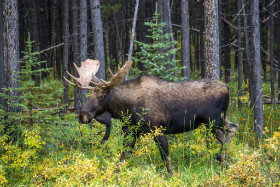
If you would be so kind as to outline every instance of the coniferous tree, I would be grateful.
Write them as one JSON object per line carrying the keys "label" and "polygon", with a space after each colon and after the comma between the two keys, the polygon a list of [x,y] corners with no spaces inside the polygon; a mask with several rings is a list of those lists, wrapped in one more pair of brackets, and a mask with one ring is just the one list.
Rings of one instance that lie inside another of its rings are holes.
{"label": "coniferous tree", "polygon": [[[1,110],[0,115],[1,122],[0,125],[13,123],[16,121],[23,124],[30,126],[37,124],[45,124],[51,121],[57,121],[59,118],[55,115],[60,108],[58,107],[61,103],[60,99],[53,99],[58,96],[63,94],[63,90],[62,86],[61,89],[57,88],[57,82],[48,80],[42,82],[37,86],[35,81],[33,79],[34,75],[39,76],[46,71],[50,71],[50,68],[46,69],[40,69],[36,70],[34,67],[43,63],[47,63],[44,61],[38,61],[38,55],[41,54],[37,51],[32,51],[33,46],[34,42],[30,40],[30,36],[29,34],[26,44],[26,51],[22,52],[24,55],[24,60],[15,63],[21,64],[21,71],[15,71],[15,74],[21,79],[17,81],[21,84],[19,88],[6,88],[3,90],[7,93],[1,93],[1,96],[4,97],[9,106],[19,108],[21,112],[7,111]],[[16,96],[12,96],[7,94],[9,92],[16,92],[21,93]],[[5,119],[4,116],[8,116]]]}
{"label": "coniferous tree", "polygon": [[[149,75],[158,76],[163,79],[167,80],[178,81],[182,81],[185,77],[175,78],[174,73],[180,72],[184,67],[174,67],[172,66],[180,61],[178,60],[164,60],[171,55],[175,55],[178,49],[176,48],[172,49],[171,47],[177,44],[177,40],[171,41],[167,41],[172,37],[173,33],[165,33],[163,36],[163,28],[166,24],[165,22],[159,23],[158,19],[159,15],[156,10],[155,14],[154,14],[152,22],[145,22],[145,24],[151,28],[147,30],[152,34],[145,37],[152,39],[152,43],[144,43],[137,41],[136,42],[140,47],[140,51],[136,53],[136,57],[131,58],[137,63],[142,63],[147,70],[146,73]],[[135,69],[136,76],[145,72]],[[170,66],[174,68],[169,69]],[[161,49],[165,49],[164,51]]]}

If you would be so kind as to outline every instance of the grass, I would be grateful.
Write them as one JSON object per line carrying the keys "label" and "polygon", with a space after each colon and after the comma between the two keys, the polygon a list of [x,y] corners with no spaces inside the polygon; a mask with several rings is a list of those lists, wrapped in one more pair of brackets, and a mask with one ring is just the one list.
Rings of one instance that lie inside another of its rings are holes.
{"label": "grass", "polygon": [[[185,133],[168,136],[169,146],[174,175],[168,174],[162,161],[158,150],[152,138],[152,134],[143,135],[138,141],[130,159],[120,165],[119,160],[123,148],[123,136],[120,121],[114,120],[111,136],[105,144],[100,144],[105,128],[102,124],[95,122],[90,125],[83,125],[78,123],[75,114],[70,114],[63,116],[60,122],[46,125],[38,124],[32,127],[25,127],[22,137],[23,145],[19,145],[15,143],[6,143],[4,137],[0,137],[0,185],[17,186],[21,185],[56,186],[151,186],[271,186],[279,186],[280,176],[280,128],[280,105],[274,109],[269,105],[264,105],[265,138],[260,143],[256,141],[253,125],[253,113],[248,104],[244,104],[239,108],[237,104],[237,83],[233,81],[227,85],[230,87],[230,103],[227,115],[230,121],[240,124],[240,128],[233,140],[229,158],[224,169],[215,158],[220,146],[214,138],[210,135],[210,148],[206,150],[206,130],[203,126],[192,133]],[[269,84],[264,84],[263,94],[269,95]]]}

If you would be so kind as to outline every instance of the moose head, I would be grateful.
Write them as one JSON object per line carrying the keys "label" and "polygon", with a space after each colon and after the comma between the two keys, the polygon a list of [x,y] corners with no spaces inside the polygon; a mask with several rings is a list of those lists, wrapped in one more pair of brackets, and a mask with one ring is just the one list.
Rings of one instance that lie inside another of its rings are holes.
{"label": "moose head", "polygon": [[[88,123],[94,118],[104,113],[106,108],[106,96],[109,90],[120,84],[123,80],[130,70],[132,65],[132,61],[128,61],[121,69],[118,65],[118,72],[114,75],[109,67],[109,70],[111,77],[109,81],[101,79],[100,80],[95,76],[100,66],[100,61],[96,60],[87,59],[87,60],[81,63],[81,67],[79,69],[74,62],[74,65],[79,75],[79,78],[72,76],[67,70],[67,74],[76,82],[74,83],[68,80],[64,76],[64,78],[68,83],[81,89],[86,89],[91,91],[90,99],[86,103],[81,110],[79,117],[79,123]],[[96,86],[90,86],[90,82],[91,83]]]}

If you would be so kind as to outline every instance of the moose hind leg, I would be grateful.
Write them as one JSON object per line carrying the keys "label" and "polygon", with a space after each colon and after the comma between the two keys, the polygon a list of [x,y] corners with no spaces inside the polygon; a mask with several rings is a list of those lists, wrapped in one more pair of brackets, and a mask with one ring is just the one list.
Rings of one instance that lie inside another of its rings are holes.
{"label": "moose hind leg", "polygon": [[226,137],[227,149],[226,154],[230,153],[229,152],[230,146],[232,139],[239,128],[239,124],[237,124],[233,123],[226,119],[225,119],[226,135],[225,139]]}
{"label": "moose hind leg", "polygon": [[171,174],[173,174],[173,171],[172,171],[170,159],[168,147],[168,143],[166,137],[163,135],[159,136],[154,137],[154,141],[155,141],[160,151],[161,156],[163,160],[164,161],[167,168],[167,171]]}
{"label": "moose hind leg", "polygon": [[[229,151],[232,139],[234,136],[239,127],[239,125],[231,122],[229,120],[225,119],[224,124],[224,128],[215,128],[214,127],[213,132],[218,140],[221,142],[221,153],[222,153],[219,157],[218,155],[218,160],[219,160],[223,163],[225,159],[225,158],[229,153]],[[223,149],[225,142],[227,146],[226,151],[224,151],[224,147]]]}

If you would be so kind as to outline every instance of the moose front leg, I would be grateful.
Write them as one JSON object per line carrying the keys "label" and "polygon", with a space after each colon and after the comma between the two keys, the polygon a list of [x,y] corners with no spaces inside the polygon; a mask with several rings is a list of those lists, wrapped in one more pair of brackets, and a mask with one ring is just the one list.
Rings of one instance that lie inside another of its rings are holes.
{"label": "moose front leg", "polygon": [[173,174],[173,171],[172,171],[170,159],[168,147],[168,143],[166,138],[163,134],[162,136],[158,136],[154,137],[154,141],[155,141],[160,151],[161,156],[163,160],[164,161],[167,168],[167,171],[171,174]]}
{"label": "moose front leg", "polygon": [[124,133],[124,149],[125,149],[122,153],[122,155],[120,161],[121,162],[122,162],[126,159],[129,158],[132,152],[133,147],[134,148],[136,141],[136,140],[139,136],[139,134],[137,133],[131,133],[131,132],[128,127],[129,126],[123,126],[122,129]]}
{"label": "moose front leg", "polygon": [[101,144],[105,143],[105,141],[107,141],[110,135],[111,127],[111,117],[110,113],[106,112],[104,113],[103,113],[95,117],[95,118],[97,121],[106,125],[106,131],[104,137],[102,139]]}

